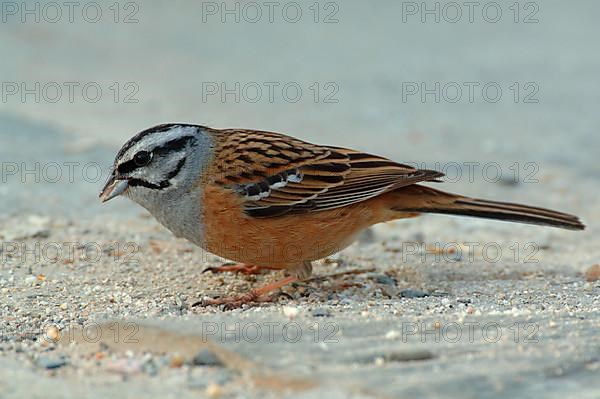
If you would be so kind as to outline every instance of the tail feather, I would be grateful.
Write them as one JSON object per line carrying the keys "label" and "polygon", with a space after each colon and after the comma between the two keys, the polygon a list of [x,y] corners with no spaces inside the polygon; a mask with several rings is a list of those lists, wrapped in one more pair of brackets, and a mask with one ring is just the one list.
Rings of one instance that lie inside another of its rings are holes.
{"label": "tail feather", "polygon": [[492,201],[466,197],[444,192],[424,186],[413,185],[396,190],[397,197],[394,202],[393,211],[431,213],[468,216],[529,224],[549,226],[573,230],[583,230],[585,227],[577,216],[565,213],[542,208],[513,203]]}

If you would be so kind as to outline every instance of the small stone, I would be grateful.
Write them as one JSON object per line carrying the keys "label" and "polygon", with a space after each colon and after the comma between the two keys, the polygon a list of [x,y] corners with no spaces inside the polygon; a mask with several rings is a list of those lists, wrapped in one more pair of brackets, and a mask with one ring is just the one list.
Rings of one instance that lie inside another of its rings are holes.
{"label": "small stone", "polygon": [[180,296],[179,295],[175,295],[175,303],[178,309],[183,309],[184,307],[184,302]]}
{"label": "small stone", "polygon": [[515,174],[510,174],[506,175],[506,174],[501,176],[498,182],[499,184],[507,186],[515,186],[519,185],[520,181],[519,180]]}
{"label": "small stone", "polygon": [[394,351],[387,353],[378,353],[362,357],[357,360],[362,363],[369,364],[369,363],[381,366],[385,363],[396,362],[401,362],[425,360],[434,358],[433,353],[427,350],[421,350],[418,349],[414,350]]}
{"label": "small stone", "polygon": [[68,360],[64,357],[53,358],[45,357],[40,357],[38,361],[38,365],[46,369],[56,369],[64,366],[68,364]]}
{"label": "small stone", "polygon": [[425,237],[423,233],[421,232],[417,232],[409,238],[409,242],[413,242],[416,243],[421,244],[425,242]]}
{"label": "small stone", "polygon": [[185,360],[183,356],[179,354],[175,354],[170,358],[169,362],[169,366],[172,368],[178,368],[182,367],[185,362]]}
{"label": "small stone", "polygon": [[312,316],[317,317],[331,317],[331,314],[329,310],[322,308],[316,308],[311,312]]}
{"label": "small stone", "polygon": [[24,280],[25,284],[30,285],[32,285],[37,282],[37,277],[33,275],[28,275]]}
{"label": "small stone", "polygon": [[323,264],[327,265],[331,265],[333,267],[337,267],[341,262],[342,261],[338,259],[326,258],[323,260]]}
{"label": "small stone", "polygon": [[585,275],[586,281],[590,282],[594,282],[599,280],[600,278],[600,264],[595,264],[586,270]]}
{"label": "small stone", "polygon": [[60,332],[58,328],[54,325],[47,327],[45,331],[44,338],[49,342],[58,342],[60,338]]}
{"label": "small stone", "polygon": [[467,307],[467,314],[471,314],[475,313],[475,308],[472,307],[472,306],[468,306],[470,307]]}
{"label": "small stone", "polygon": [[210,398],[217,398],[223,395],[223,389],[220,385],[213,383],[211,383],[207,385],[206,390],[206,395]]}
{"label": "small stone", "polygon": [[586,282],[583,287],[585,291],[590,292],[594,290],[594,284],[593,284],[590,282]]}
{"label": "small stone", "polygon": [[384,274],[379,274],[374,276],[374,279],[376,283],[381,284],[395,286],[396,284],[396,282],[390,277]]}
{"label": "small stone", "polygon": [[297,307],[288,306],[284,306],[283,308],[283,312],[285,316],[291,319],[293,319],[298,315],[299,311]]}
{"label": "small stone", "polygon": [[414,361],[427,360],[431,359],[435,357],[433,353],[427,350],[422,350],[416,349],[418,350],[412,350],[393,352],[385,356],[385,360],[389,362],[399,362]]}
{"label": "small stone", "polygon": [[386,285],[382,284],[378,286],[383,295],[387,296],[389,298],[393,298],[398,296],[398,289],[394,286]]}
{"label": "small stone", "polygon": [[150,359],[143,363],[141,367],[141,371],[151,376],[155,376],[158,375],[158,367],[156,363],[153,359]]}
{"label": "small stone", "polygon": [[433,328],[437,330],[441,329],[441,323],[439,321],[435,321],[433,324]]}
{"label": "small stone", "polygon": [[407,298],[421,298],[429,296],[429,294],[423,291],[415,289],[405,289],[400,292],[400,297]]}
{"label": "small stone", "polygon": [[196,366],[208,366],[223,367],[223,363],[219,359],[219,358],[215,356],[213,352],[205,348],[201,350],[193,357],[192,364]]}

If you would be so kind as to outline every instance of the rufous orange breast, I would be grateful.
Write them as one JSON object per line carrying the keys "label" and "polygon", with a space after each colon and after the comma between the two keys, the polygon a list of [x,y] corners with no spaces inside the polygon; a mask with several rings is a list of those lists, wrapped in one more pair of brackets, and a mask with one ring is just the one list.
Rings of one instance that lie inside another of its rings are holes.
{"label": "rufous orange breast", "polygon": [[320,259],[339,251],[352,243],[359,232],[372,224],[385,221],[388,214],[381,205],[375,203],[384,201],[382,197],[345,207],[312,213],[285,215],[269,218],[254,218],[245,214],[241,200],[237,194],[214,185],[205,187],[203,202],[203,216],[205,249],[225,258],[244,263],[283,269],[308,261]]}

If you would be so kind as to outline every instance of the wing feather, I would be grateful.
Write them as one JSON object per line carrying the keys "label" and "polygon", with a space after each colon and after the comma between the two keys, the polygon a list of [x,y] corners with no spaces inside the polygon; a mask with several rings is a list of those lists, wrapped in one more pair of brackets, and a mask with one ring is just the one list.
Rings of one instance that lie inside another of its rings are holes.
{"label": "wing feather", "polygon": [[321,211],[350,205],[373,198],[391,190],[423,181],[434,181],[444,174],[429,170],[421,170],[374,155],[338,147],[319,146],[277,133],[247,130],[228,129],[211,131],[217,143],[214,177],[213,183],[234,191],[244,200],[245,211],[249,216],[261,218],[293,213]]}

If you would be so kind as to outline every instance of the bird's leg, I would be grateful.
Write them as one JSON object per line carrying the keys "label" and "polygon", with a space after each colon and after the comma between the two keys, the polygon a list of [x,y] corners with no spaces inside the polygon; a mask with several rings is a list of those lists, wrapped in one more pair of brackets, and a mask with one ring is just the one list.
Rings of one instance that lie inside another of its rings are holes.
{"label": "bird's leg", "polygon": [[279,270],[278,268],[262,266],[250,265],[242,263],[226,263],[221,266],[215,267],[209,267],[203,270],[202,274],[206,272],[219,273],[226,272],[239,273],[247,275],[260,274],[262,270]]}
{"label": "bird's leg", "polygon": [[254,289],[247,293],[228,297],[205,300],[197,303],[191,306],[227,305],[225,306],[230,309],[236,308],[248,303],[257,302],[270,302],[273,298],[267,294],[291,283],[299,281],[297,277],[293,276],[289,276],[281,280],[271,283],[259,288]]}

